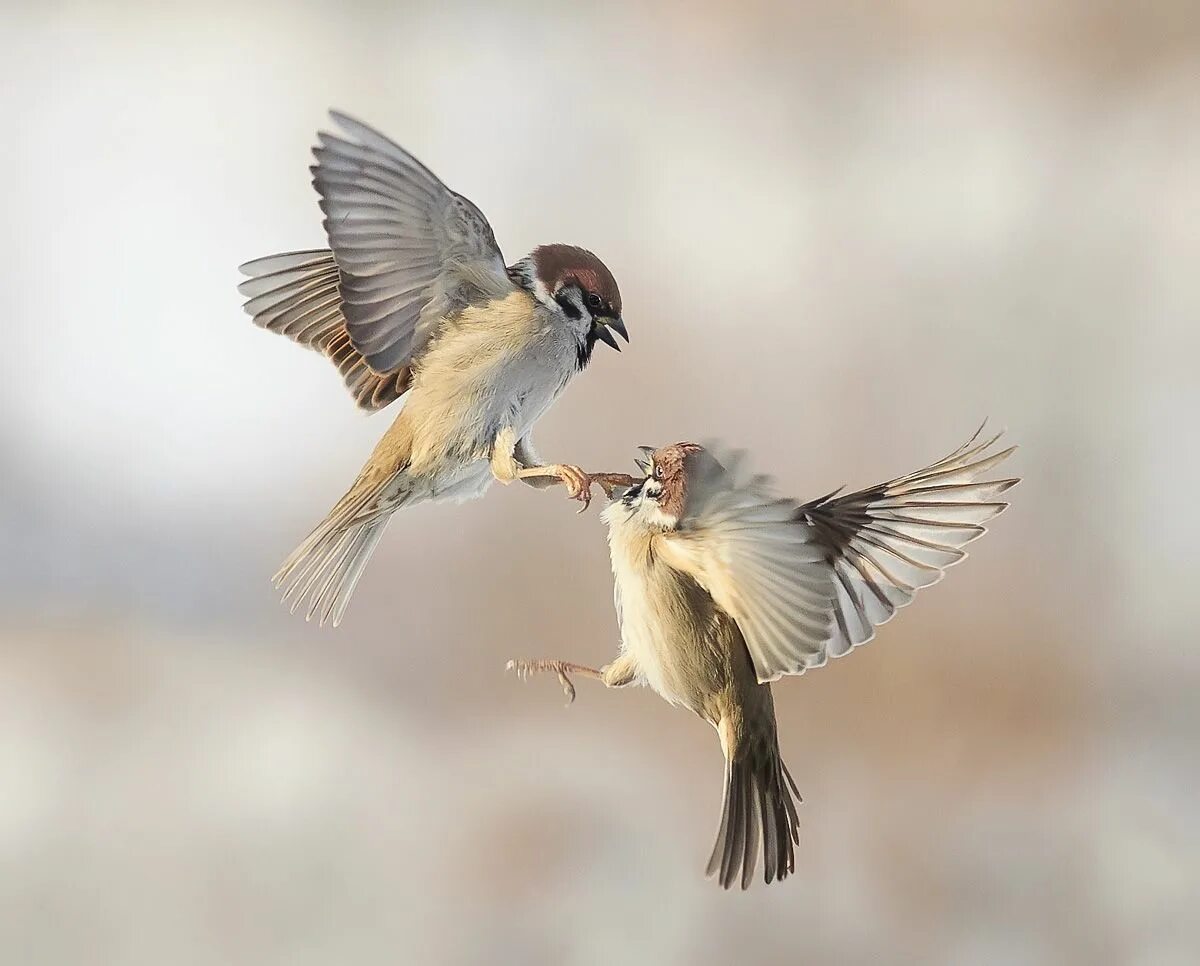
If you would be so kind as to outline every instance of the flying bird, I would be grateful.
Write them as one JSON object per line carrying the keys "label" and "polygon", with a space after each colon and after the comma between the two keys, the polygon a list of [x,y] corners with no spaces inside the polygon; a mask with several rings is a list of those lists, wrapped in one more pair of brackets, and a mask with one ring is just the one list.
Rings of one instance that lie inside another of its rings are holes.
{"label": "flying bird", "polygon": [[508,667],[523,678],[542,670],[557,673],[571,701],[575,694],[570,674],[594,677],[610,688],[645,683],[672,704],[689,709],[716,729],[725,761],[722,814],[706,873],[726,888],[739,881],[744,890],[753,879],[761,845],[766,883],[793,873],[798,842],[797,788],[781,757],[770,684],[782,676],[801,674],[870,640],[879,626],[966,556],[963,546],[985,533],[984,524],[1008,507],[999,498],[1019,480],[986,478],[1016,447],[993,451],[998,435],[980,443],[979,433],[945,458],[906,476],[850,494],[833,493],[802,505],[773,495],[766,477],[743,474],[740,455],[723,461],[699,444],[681,443],[656,450],[643,446],[642,476],[602,513],[607,526],[621,638],[620,656],[600,670],[561,660],[510,661]]}
{"label": "flying bird", "polygon": [[308,600],[307,616],[336,626],[369,559],[395,510],[431,500],[465,500],[481,496],[494,478],[505,484],[519,479],[538,487],[564,482],[569,496],[587,506],[594,483],[611,493],[608,480],[569,464],[542,464],[531,443],[531,429],[575,375],[589,365],[597,341],[620,350],[613,332],[628,340],[617,281],[602,261],[588,250],[565,244],[544,245],[507,267],[487,219],[471,201],[450,189],[407,151],[371,128],[340,113],[331,112],[343,135],[319,132],[312,172],[330,248],[274,255],[242,264],[244,307],[255,323],[329,357],[360,408],[372,413],[403,397],[402,409],[345,495],[284,563],[273,580],[293,609]]}

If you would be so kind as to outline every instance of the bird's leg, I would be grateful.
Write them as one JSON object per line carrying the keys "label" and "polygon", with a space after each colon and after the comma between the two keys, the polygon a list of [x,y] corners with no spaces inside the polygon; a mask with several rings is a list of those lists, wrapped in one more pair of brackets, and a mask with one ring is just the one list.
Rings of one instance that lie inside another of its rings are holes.
{"label": "bird's leg", "polygon": [[607,498],[611,499],[616,488],[633,486],[637,482],[637,478],[625,473],[592,473],[589,478],[603,489]]}
{"label": "bird's leg", "polygon": [[521,680],[526,680],[535,673],[551,671],[557,675],[567,697],[568,706],[574,701],[576,694],[574,685],[568,674],[579,674],[598,680],[608,688],[620,688],[632,683],[636,677],[636,668],[628,655],[622,655],[601,669],[597,669],[567,661],[548,659],[522,660],[511,660],[507,662],[506,670],[513,670]]}
{"label": "bird's leg", "polygon": [[601,670],[565,661],[548,659],[537,659],[535,660],[509,660],[506,665],[506,670],[514,670],[520,680],[526,680],[535,673],[551,671],[557,675],[567,697],[567,705],[574,702],[576,694],[574,685],[567,673],[580,674],[597,679],[603,678]]}
{"label": "bird's leg", "polygon": [[493,445],[490,461],[493,475],[499,482],[507,484],[519,479],[528,482],[547,480],[546,486],[560,481],[566,485],[569,498],[582,502],[581,513],[590,505],[592,485],[599,485],[609,499],[617,486],[630,486],[636,481],[626,474],[612,473],[589,474],[575,464],[540,464],[527,440],[517,440],[512,429],[506,427],[498,433]]}
{"label": "bird's leg", "polygon": [[636,480],[626,474],[612,473],[589,473],[572,464],[553,464],[522,468],[517,471],[517,477],[523,479],[538,477],[555,477],[567,486],[569,499],[578,499],[582,504],[579,512],[586,510],[590,504],[592,485],[599,485],[604,492],[607,498],[611,498],[615,487],[632,485]]}
{"label": "bird's leg", "polygon": [[571,464],[553,464],[520,468],[517,472],[517,478],[527,481],[538,478],[553,478],[565,484],[569,499],[578,500],[583,504],[578,512],[582,512],[590,506],[592,478],[578,466]]}
{"label": "bird's leg", "polygon": [[510,427],[505,427],[498,432],[493,444],[490,456],[490,467],[494,478],[499,482],[506,485],[511,483],[517,479],[522,466],[517,457],[516,452],[518,442],[513,431]]}

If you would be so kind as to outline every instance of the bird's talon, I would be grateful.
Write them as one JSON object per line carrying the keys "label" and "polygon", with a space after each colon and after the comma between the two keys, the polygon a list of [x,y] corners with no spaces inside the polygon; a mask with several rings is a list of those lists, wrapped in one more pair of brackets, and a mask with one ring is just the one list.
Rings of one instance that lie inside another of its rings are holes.
{"label": "bird's talon", "polygon": [[567,698],[566,706],[570,706],[574,702],[576,695],[576,690],[573,683],[567,674],[567,668],[562,660],[509,660],[506,665],[506,670],[514,670],[519,680],[528,681],[534,673],[542,671],[553,671],[557,676]]}

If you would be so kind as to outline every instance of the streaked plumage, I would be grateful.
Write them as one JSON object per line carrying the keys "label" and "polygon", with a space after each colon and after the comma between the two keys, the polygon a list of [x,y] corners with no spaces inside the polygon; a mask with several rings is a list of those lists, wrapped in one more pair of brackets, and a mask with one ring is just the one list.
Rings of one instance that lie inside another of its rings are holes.
{"label": "streaked plumage", "polygon": [[879,626],[966,556],[963,546],[985,533],[984,524],[1008,506],[998,498],[1019,481],[982,479],[1013,451],[989,452],[999,436],[980,442],[977,433],[968,443],[922,470],[851,494],[834,494],[802,504],[773,495],[768,478],[743,474],[740,454],[720,459],[703,447],[685,442],[654,451],[640,464],[646,475],[606,509],[622,651],[613,663],[598,671],[553,661],[513,662],[518,671],[552,670],[565,679],[570,671],[599,677],[608,687],[643,682],[672,703],[690,709],[717,729],[726,762],[722,815],[708,870],[723,886],[750,885],[761,849],[767,883],[794,872],[794,846],[799,842],[795,786],[780,757],[770,683],[787,674],[800,674],[871,639]]}
{"label": "streaked plumage", "polygon": [[330,357],[360,408],[374,412],[404,396],[405,405],[348,492],[284,564],[275,579],[294,608],[308,600],[307,616],[338,624],[371,553],[395,510],[424,500],[467,499],[481,495],[493,478],[542,485],[556,477],[568,483],[569,495],[586,501],[592,480],[575,466],[541,466],[529,438],[533,425],[589,360],[597,339],[618,347],[610,328],[625,337],[619,289],[610,272],[594,254],[567,244],[544,246],[507,268],[488,222],[471,201],[449,189],[410,154],[374,130],[341,114],[332,114],[346,137],[320,132],[312,170],[331,249],[298,251],[243,264],[245,309],[258,324]]}

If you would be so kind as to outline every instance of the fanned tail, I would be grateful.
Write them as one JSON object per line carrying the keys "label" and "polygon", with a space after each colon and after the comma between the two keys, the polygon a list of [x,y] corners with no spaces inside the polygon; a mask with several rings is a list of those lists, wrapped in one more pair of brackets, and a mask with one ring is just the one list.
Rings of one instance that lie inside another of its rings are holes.
{"label": "fanned tail", "polygon": [[722,887],[728,889],[740,878],[741,889],[748,889],[756,868],[761,839],[765,883],[784,879],[795,870],[795,847],[799,842],[799,825],[796,804],[800,797],[793,780],[779,755],[777,744],[772,736],[771,747],[759,754],[744,753],[735,761],[726,760],[723,804],[718,833],[706,870],[707,877],[716,876]]}
{"label": "fanned tail", "polygon": [[384,502],[382,485],[362,490],[356,485],[338,503],[330,513],[288,557],[273,578],[274,586],[282,590],[282,598],[293,613],[307,600],[306,621],[316,618],[321,626],[328,623],[335,627],[341,622],[353,592],[394,511],[409,502],[412,494],[403,490]]}

